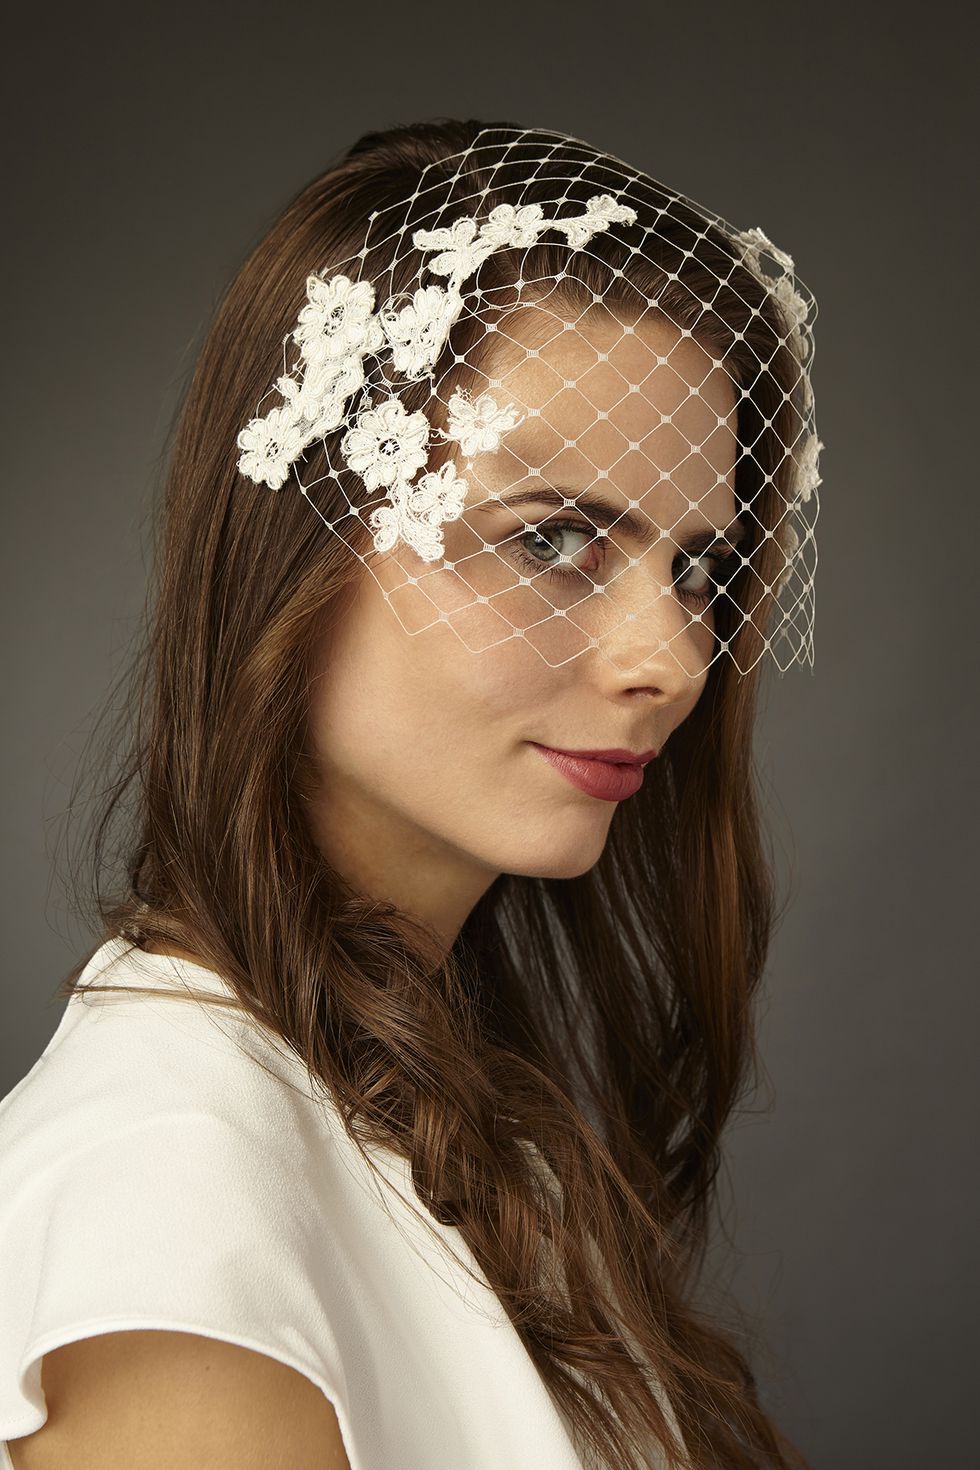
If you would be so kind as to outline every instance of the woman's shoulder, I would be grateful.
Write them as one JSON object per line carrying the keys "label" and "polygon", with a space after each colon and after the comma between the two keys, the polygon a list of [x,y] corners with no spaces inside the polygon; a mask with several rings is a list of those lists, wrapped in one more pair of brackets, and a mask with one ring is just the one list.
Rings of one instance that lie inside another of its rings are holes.
{"label": "woman's shoulder", "polygon": [[[208,1003],[233,993],[223,977],[188,963],[134,949],[128,941],[114,938],[99,947],[85,967],[45,1050],[0,1104],[0,1257],[13,1262],[43,1235],[51,1252],[81,1247],[58,1280],[84,1279],[84,1241],[117,1239],[111,1258],[137,1260],[194,1247],[195,1271],[214,1268],[216,1282],[234,1278],[226,1263],[229,1252],[273,1262],[284,1252],[295,1268],[297,1294],[309,1293],[304,1250],[310,1223],[329,1210],[335,1229],[355,1237],[363,1209],[361,1199],[373,1186],[335,1104],[310,1079],[301,1058],[242,1008]],[[285,1267],[272,1268],[282,1290]],[[0,1307],[7,1286],[0,1270]]]}
{"label": "woman's shoulder", "polygon": [[140,950],[118,936],[99,946],[79,976],[77,984],[47,1045],[16,1085],[0,1100],[0,1170],[6,1191],[74,1152],[142,1128],[162,1137],[168,1118],[173,1135],[217,1140],[238,1134],[259,1142],[272,1154],[285,1153],[284,1169],[296,1164],[302,1148],[319,1147],[330,1120],[329,1109],[314,1101],[304,1069],[296,1054],[240,1007],[210,1003],[234,996],[227,981],[195,960]]}
{"label": "woman's shoulder", "polygon": [[330,1115],[264,1067],[263,1040],[233,1011],[173,997],[167,987],[186,985],[207,997],[227,989],[219,976],[172,972],[169,959],[133,953],[115,941],[100,947],[79,977],[79,984],[107,985],[109,990],[73,993],[48,1047],[0,1106],[0,1441],[30,1434],[45,1420],[40,1361],[50,1347],[113,1326],[190,1330],[263,1348],[334,1391],[339,1373],[321,1317],[343,1287],[308,1251],[309,1221],[321,1218],[328,1200],[342,1229],[347,1221],[343,1177],[324,1127]]}

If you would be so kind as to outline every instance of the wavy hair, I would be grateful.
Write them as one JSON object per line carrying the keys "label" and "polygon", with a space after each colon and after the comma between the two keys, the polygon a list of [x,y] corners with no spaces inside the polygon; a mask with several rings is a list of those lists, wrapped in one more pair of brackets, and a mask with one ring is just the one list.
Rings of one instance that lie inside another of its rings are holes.
{"label": "wavy hair", "polygon": [[[308,273],[355,254],[369,214],[410,196],[425,165],[453,205],[452,162],[487,123],[443,118],[366,134],[290,202],[250,253],[216,308],[175,418],[157,513],[147,615],[124,678],[127,690],[100,761],[100,789],[86,844],[94,872],[71,889],[105,934],[194,954],[226,979],[240,1005],[295,1052],[358,1146],[381,1145],[407,1159],[425,1212],[460,1231],[586,1454],[614,1468],[644,1465],[657,1444],[670,1468],[807,1467],[764,1410],[737,1329],[697,1303],[724,1129],[755,1060],[752,1009],[776,918],[772,867],[764,849],[751,745],[758,690],[759,600],[783,556],[764,532],[777,518],[797,363],[783,343],[787,326],[762,282],[742,265],[724,234],[675,202],[639,256],[608,231],[574,256],[544,239],[526,251],[500,249],[480,266],[480,285],[503,290],[530,261],[537,279],[567,271],[552,293],[580,305],[594,291],[628,315],[651,303],[692,332],[751,391],[739,401],[737,496],[752,504],[750,560],[725,587],[716,624],[740,659],[716,658],[699,701],[666,746],[639,793],[618,809],[600,860],[572,880],[500,874],[470,913],[450,952],[433,961],[425,928],[412,916],[354,890],[313,843],[305,807],[316,786],[307,719],[314,654],[324,622],[341,615],[362,563],[293,490],[274,494],[237,473],[235,437],[281,367],[283,336],[296,321]],[[512,150],[506,180],[488,191],[484,205],[533,202],[537,183]],[[460,320],[446,349],[461,382],[478,365],[478,323]],[[377,261],[391,291],[409,289],[410,253]],[[316,488],[332,518],[347,508],[341,483],[326,478]],[[580,198],[604,186],[599,153],[591,174],[575,153]],[[677,1444],[649,1368],[668,1397],[687,1447]],[[81,990],[81,961],[60,985],[63,998]],[[402,393],[411,411],[427,384]]]}

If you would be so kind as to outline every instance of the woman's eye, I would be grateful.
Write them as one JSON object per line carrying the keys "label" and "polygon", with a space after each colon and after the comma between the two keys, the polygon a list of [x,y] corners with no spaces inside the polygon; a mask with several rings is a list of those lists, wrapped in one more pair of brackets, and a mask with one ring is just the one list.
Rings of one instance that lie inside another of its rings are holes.
{"label": "woman's eye", "polygon": [[[544,575],[557,579],[589,576],[600,571],[604,561],[584,565],[576,560],[587,546],[600,541],[603,535],[592,524],[579,521],[563,521],[538,525],[513,538],[513,557],[521,567],[532,575]],[[698,558],[686,553],[679,553],[674,563],[676,591],[689,603],[700,606],[711,600],[735,568],[738,557],[733,547],[726,550],[703,552]],[[604,552],[606,547],[600,544],[599,551]]]}
{"label": "woman's eye", "polygon": [[676,584],[683,596],[696,603],[707,602],[722,588],[737,559],[737,552],[706,552],[694,560],[684,554],[679,558],[683,571]]}
{"label": "woman's eye", "polygon": [[595,529],[591,526],[553,523],[548,525],[534,527],[516,538],[518,559],[535,569],[553,567],[559,573],[573,573],[584,570],[572,564],[572,559],[579,555],[586,545],[595,539]]}
{"label": "woman's eye", "polygon": [[694,592],[702,591],[706,585],[711,583],[711,567],[703,565],[710,560],[710,558],[703,556],[692,561],[682,558],[682,567],[686,567],[679,578],[678,585],[682,585],[688,590]]}

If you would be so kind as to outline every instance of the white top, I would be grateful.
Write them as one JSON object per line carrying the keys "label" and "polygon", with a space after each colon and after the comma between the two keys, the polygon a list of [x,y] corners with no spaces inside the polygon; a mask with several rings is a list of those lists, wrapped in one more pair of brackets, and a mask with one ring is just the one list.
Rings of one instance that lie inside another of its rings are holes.
{"label": "white top", "polygon": [[[0,1465],[11,1467],[5,1442],[35,1432],[48,1417],[40,1376],[42,1355],[69,1341],[127,1327],[184,1330],[256,1349],[302,1372],[332,1400],[352,1470],[582,1470],[568,1424],[458,1230],[436,1223],[418,1200],[407,1164],[388,1150],[371,1149],[386,1182],[377,1182],[328,1103],[313,1095],[302,1062],[268,1030],[240,1011],[163,997],[73,994],[44,1053],[0,1104]],[[129,949],[128,941],[114,937],[98,948],[80,977],[81,983],[181,986],[231,995],[225,980],[197,964]],[[442,1245],[449,1242],[475,1275],[472,1280]],[[417,1221],[407,1200],[431,1223]]]}

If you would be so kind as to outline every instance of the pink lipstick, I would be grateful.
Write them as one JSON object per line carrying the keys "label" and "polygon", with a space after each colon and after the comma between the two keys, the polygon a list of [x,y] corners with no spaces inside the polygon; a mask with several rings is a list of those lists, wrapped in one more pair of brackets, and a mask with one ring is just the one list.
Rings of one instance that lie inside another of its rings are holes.
{"label": "pink lipstick", "polygon": [[638,755],[623,750],[595,752],[561,751],[533,742],[529,742],[572,784],[589,795],[606,801],[620,801],[636,793],[642,787],[644,776],[643,765],[656,756],[656,751],[644,752]]}

